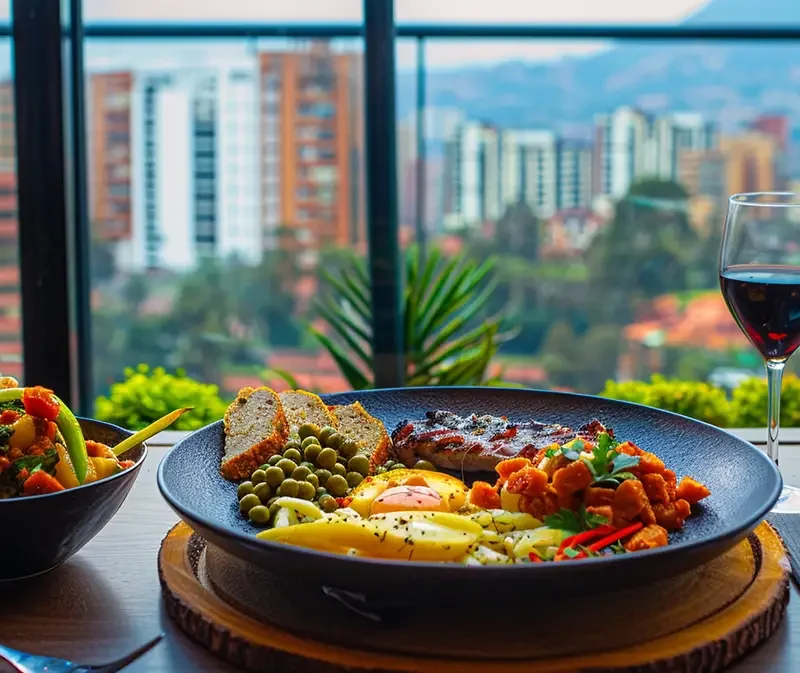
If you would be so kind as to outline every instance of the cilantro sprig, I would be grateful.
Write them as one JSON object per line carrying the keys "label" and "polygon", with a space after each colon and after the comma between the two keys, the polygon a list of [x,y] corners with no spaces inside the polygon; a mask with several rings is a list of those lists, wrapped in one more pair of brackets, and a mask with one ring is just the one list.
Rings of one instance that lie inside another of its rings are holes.
{"label": "cilantro sprig", "polygon": [[595,485],[608,485],[613,487],[628,479],[634,479],[635,475],[628,470],[637,466],[640,461],[639,456],[631,456],[617,451],[616,448],[620,445],[606,432],[598,434],[596,445],[591,459],[584,459],[593,477]]}
{"label": "cilantro sprig", "polygon": [[544,524],[550,528],[562,530],[577,534],[578,533],[596,528],[602,525],[608,524],[608,519],[604,516],[588,512],[583,504],[577,512],[563,508],[558,512],[544,518]]}

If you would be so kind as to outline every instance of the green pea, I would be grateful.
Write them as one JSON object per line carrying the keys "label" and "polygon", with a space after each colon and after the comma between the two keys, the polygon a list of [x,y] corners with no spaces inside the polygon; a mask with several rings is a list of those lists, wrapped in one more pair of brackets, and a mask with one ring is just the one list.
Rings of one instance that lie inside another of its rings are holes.
{"label": "green pea", "polygon": [[436,471],[436,467],[430,461],[424,460],[418,460],[414,465],[414,469],[419,470]]}
{"label": "green pea", "polygon": [[339,447],[339,452],[346,457],[350,457],[356,454],[358,450],[358,445],[356,441],[352,439],[343,439]]}
{"label": "green pea", "polygon": [[317,487],[315,490],[315,497],[318,501],[322,496],[329,494],[325,488],[321,487]]}
{"label": "green pea", "polygon": [[387,459],[383,465],[383,466],[387,471],[391,469],[395,465],[395,461],[390,459]]}
{"label": "green pea", "polygon": [[267,465],[272,466],[277,465],[278,462],[282,459],[282,455],[280,454],[275,454],[268,459],[267,464]]}
{"label": "green pea", "polygon": [[270,498],[266,504],[268,507],[272,508],[274,504],[279,498],[278,496],[272,496],[274,497]]}
{"label": "green pea", "polygon": [[329,437],[337,432],[335,428],[331,426],[325,426],[320,430],[319,437],[320,443],[326,446],[331,446],[327,442]]}
{"label": "green pea", "polygon": [[337,459],[337,463],[339,463],[346,466],[348,461],[348,458],[344,456],[340,455],[338,455]]}
{"label": "green pea", "polygon": [[277,495],[282,497],[284,496],[293,497],[297,497],[299,484],[297,481],[291,478],[286,478],[283,482],[277,489]]}
{"label": "green pea", "polygon": [[311,473],[304,479],[309,483],[311,483],[316,489],[319,485],[319,480],[316,474]]}
{"label": "green pea", "polygon": [[343,477],[347,475],[347,470],[346,466],[340,463],[336,463],[332,469],[332,475],[338,475]]}
{"label": "green pea", "polygon": [[311,476],[311,472],[308,468],[301,465],[294,470],[291,475],[292,478],[298,481],[305,481],[310,474]]}
{"label": "green pea", "polygon": [[286,476],[284,470],[279,466],[271,466],[266,472],[265,479],[266,477],[266,483],[273,488],[277,488],[282,482]]}
{"label": "green pea", "polygon": [[351,488],[355,488],[357,486],[363,481],[364,477],[360,473],[356,472],[349,472],[346,476],[347,483]]}
{"label": "green pea", "polygon": [[261,502],[257,495],[253,493],[249,493],[239,500],[239,507],[240,511],[243,515],[247,515],[250,510],[254,507],[261,505]]}
{"label": "green pea", "polygon": [[322,496],[319,500],[319,504],[323,511],[328,512],[332,512],[338,510],[338,504],[335,499],[331,495],[327,494]]}
{"label": "green pea", "polygon": [[337,454],[335,450],[330,448],[324,448],[319,454],[317,460],[317,465],[322,468],[331,470],[336,464],[337,460]]}
{"label": "green pea", "polygon": [[387,471],[385,467],[381,466],[380,466],[375,469],[375,474],[383,474]]}
{"label": "green pea", "polygon": [[301,451],[296,448],[292,448],[283,453],[284,459],[288,459],[296,463],[302,462],[303,458]]}
{"label": "green pea", "polygon": [[305,500],[313,500],[315,493],[315,487],[311,484],[307,482],[303,481],[298,483],[298,490],[297,497],[301,498]]}
{"label": "green pea", "polygon": [[270,465],[268,464],[270,463],[263,463],[258,469],[266,471]]}
{"label": "green pea", "polygon": [[265,482],[260,482],[255,488],[254,492],[259,498],[261,502],[265,504],[269,501],[272,496],[272,490],[269,484]]}
{"label": "green pea", "polygon": [[305,423],[299,427],[298,432],[299,437],[303,440],[311,436],[318,437],[320,432],[319,426],[313,423]]}
{"label": "green pea", "polygon": [[270,513],[268,508],[263,505],[259,505],[250,509],[248,515],[251,522],[257,525],[267,525],[270,520]]}
{"label": "green pea", "polygon": [[237,491],[237,498],[240,500],[247,495],[254,492],[254,484],[250,481],[244,481],[238,486]]}
{"label": "green pea", "polygon": [[291,439],[285,443],[281,451],[285,454],[286,451],[293,449],[299,450],[301,447],[301,443],[299,440]]}
{"label": "green pea", "polygon": [[315,445],[320,446],[320,442],[318,438],[313,436],[310,436],[303,440],[302,445],[301,444],[303,450],[311,445]]}
{"label": "green pea", "polygon": [[266,479],[266,470],[259,469],[252,473],[251,482],[256,485],[265,481]]}
{"label": "green pea", "polygon": [[305,460],[299,464],[301,465],[299,466],[308,468],[310,472],[313,472],[316,468],[316,467],[313,462],[307,461],[309,460]]}
{"label": "green pea", "polygon": [[348,489],[348,485],[347,481],[343,475],[335,474],[330,477],[325,486],[328,491],[333,495],[337,497],[342,497],[346,495]]}
{"label": "green pea", "polygon": [[358,473],[364,477],[368,476],[370,469],[370,461],[368,457],[362,454],[353,456],[348,462],[347,466],[349,471]]}
{"label": "green pea", "polygon": [[331,470],[323,469],[317,469],[314,473],[318,479],[320,484],[325,484],[332,474]]}
{"label": "green pea", "polygon": [[306,460],[312,463],[316,463],[319,455],[322,450],[322,448],[319,444],[315,443],[311,443],[306,447],[304,449],[304,456]]}
{"label": "green pea", "polygon": [[284,458],[276,465],[283,471],[286,476],[290,476],[294,470],[298,465],[292,460],[288,458]]}
{"label": "green pea", "polygon": [[269,506],[269,515],[270,519],[274,518],[274,517],[281,508],[279,505],[278,505],[273,501]]}
{"label": "green pea", "polygon": [[392,470],[405,469],[405,465],[401,463],[395,463],[390,469]]}
{"label": "green pea", "polygon": [[334,433],[330,435],[325,443],[326,446],[339,450],[344,439],[339,433]]}

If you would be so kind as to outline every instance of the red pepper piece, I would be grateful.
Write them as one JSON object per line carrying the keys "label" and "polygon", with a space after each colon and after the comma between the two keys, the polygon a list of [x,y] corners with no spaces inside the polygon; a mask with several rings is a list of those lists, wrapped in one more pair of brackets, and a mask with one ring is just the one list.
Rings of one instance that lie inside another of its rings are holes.
{"label": "red pepper piece", "polygon": [[593,552],[597,552],[610,545],[634,533],[643,528],[643,523],[639,522],[619,530],[590,545],[588,549]]}
{"label": "red pepper piece", "polygon": [[536,563],[540,563],[544,561],[534,552],[529,552],[529,559],[530,561]]}
{"label": "red pepper piece", "polygon": [[24,495],[32,495],[53,493],[64,490],[64,487],[52,476],[43,470],[39,470],[32,475],[24,482],[23,489]]}
{"label": "red pepper piece", "polygon": [[605,524],[593,529],[568,537],[562,542],[557,551],[557,555],[563,553],[565,549],[581,545],[590,540],[607,535],[615,530],[612,525]]}
{"label": "red pepper piece", "polygon": [[23,406],[27,414],[50,421],[55,421],[59,414],[60,406],[52,391],[40,386],[31,387],[25,388],[22,397]]}

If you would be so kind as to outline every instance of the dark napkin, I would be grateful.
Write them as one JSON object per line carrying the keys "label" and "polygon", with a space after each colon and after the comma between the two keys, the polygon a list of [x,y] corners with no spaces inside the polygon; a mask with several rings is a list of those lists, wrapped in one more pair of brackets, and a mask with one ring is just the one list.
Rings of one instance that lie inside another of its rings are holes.
{"label": "dark napkin", "polygon": [[798,589],[800,589],[800,513],[772,513],[767,516],[767,520],[777,531],[781,537],[788,551],[789,555],[792,573],[792,579]]}

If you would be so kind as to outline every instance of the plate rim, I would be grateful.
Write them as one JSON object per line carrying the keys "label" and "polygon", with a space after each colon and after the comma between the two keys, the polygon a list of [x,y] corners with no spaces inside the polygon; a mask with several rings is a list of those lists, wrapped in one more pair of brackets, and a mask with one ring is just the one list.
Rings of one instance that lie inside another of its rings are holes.
{"label": "plate rim", "polygon": [[546,574],[561,566],[572,568],[607,567],[611,564],[621,570],[632,563],[641,563],[644,559],[694,553],[711,544],[738,540],[749,533],[763,520],[779,499],[783,486],[783,478],[778,468],[765,453],[752,444],[726,430],[687,416],[637,403],[586,394],[526,388],[483,386],[427,386],[386,388],[320,394],[321,399],[344,395],[352,396],[382,393],[404,393],[442,391],[497,392],[571,398],[586,401],[598,400],[615,405],[654,412],[704,426],[713,431],[722,433],[756,453],[767,469],[777,478],[767,502],[736,526],[726,528],[714,537],[687,540],[666,546],[630,554],[574,560],[568,564],[551,563],[543,564],[516,564],[494,565],[476,567],[463,564],[354,557],[260,539],[187,510],[170,492],[164,475],[165,467],[174,451],[195,434],[211,427],[222,427],[223,420],[216,421],[194,431],[174,444],[160,460],[157,470],[157,484],[160,492],[169,505],[186,522],[196,521],[222,538],[232,538],[250,549],[261,547],[273,554],[290,555],[302,554],[317,558],[373,567],[402,568],[424,572],[440,569],[464,573],[536,572]]}

